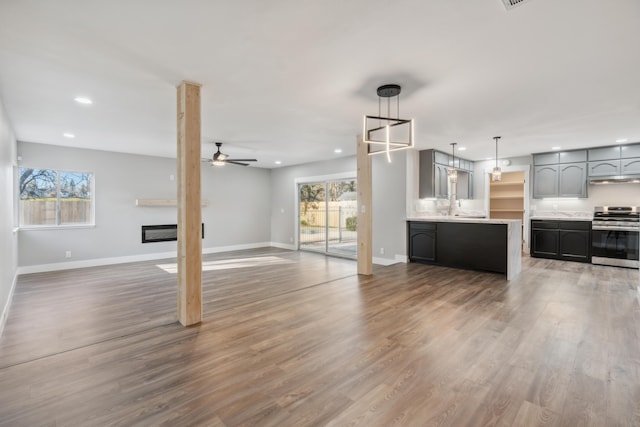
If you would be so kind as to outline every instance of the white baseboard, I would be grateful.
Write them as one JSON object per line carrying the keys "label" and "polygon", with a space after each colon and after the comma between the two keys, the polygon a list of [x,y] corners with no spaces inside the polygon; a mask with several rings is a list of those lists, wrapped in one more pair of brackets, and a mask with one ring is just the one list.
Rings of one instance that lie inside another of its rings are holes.
{"label": "white baseboard", "polygon": [[294,251],[298,249],[297,248],[294,244],[287,244],[275,242],[270,242],[269,246],[279,248],[281,249],[292,250]]}
{"label": "white baseboard", "polygon": [[395,255],[394,259],[381,258],[373,257],[372,261],[373,263],[378,265],[387,266],[392,265],[398,263],[407,263],[407,256],[403,255]]}
{"label": "white baseboard", "polygon": [[[157,260],[177,257],[177,251],[165,252],[127,256],[93,259],[87,260],[46,264],[27,266],[20,266],[17,271],[17,275],[73,269],[136,262]],[[272,246],[271,242],[261,242],[259,243],[244,244],[207,248],[203,248],[202,253],[207,254],[258,248]]]}
{"label": "white baseboard", "polygon": [[7,300],[3,308],[0,319],[0,337],[2,336],[3,330],[7,320],[14,293],[17,282],[18,273],[17,272],[14,276],[13,280]]}

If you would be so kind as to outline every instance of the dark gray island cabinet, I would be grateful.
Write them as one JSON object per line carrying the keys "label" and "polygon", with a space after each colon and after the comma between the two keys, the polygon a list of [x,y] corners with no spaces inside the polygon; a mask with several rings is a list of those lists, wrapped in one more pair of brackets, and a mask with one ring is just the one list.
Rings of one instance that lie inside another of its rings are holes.
{"label": "dark gray island cabinet", "polygon": [[409,261],[465,269],[495,272],[505,274],[509,280],[519,274],[521,270],[521,220],[497,220],[448,217],[434,217],[430,218],[407,218],[407,229],[408,255]]}

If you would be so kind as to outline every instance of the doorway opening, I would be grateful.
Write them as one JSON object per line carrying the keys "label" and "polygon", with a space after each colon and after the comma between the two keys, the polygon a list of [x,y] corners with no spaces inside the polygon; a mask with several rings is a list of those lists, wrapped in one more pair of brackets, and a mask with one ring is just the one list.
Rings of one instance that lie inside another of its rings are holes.
{"label": "doorway opening", "polygon": [[357,259],[357,220],[356,179],[351,177],[346,179],[321,181],[298,184],[298,249],[306,250],[350,258]]}
{"label": "doorway opening", "polygon": [[526,230],[525,223],[525,172],[521,171],[515,171],[513,172],[503,172],[502,177],[500,181],[492,181],[489,177],[489,211],[491,219],[519,219],[522,223],[522,248],[524,253],[526,247],[525,240],[525,234]]}

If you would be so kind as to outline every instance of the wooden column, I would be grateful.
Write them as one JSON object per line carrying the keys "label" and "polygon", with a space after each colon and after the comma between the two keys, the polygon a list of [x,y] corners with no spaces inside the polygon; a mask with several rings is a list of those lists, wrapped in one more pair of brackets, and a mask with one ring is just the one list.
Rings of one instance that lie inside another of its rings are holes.
{"label": "wooden column", "polygon": [[201,147],[200,84],[184,82],[177,89],[178,159],[177,170],[178,196],[177,200],[178,210],[178,312],[178,319],[182,325],[188,326],[200,323],[202,318],[202,278],[201,201],[200,163],[201,159]]}
{"label": "wooden column", "polygon": [[372,275],[372,163],[371,156],[368,155],[368,148],[361,135],[357,136],[357,205],[358,209],[357,222],[357,239],[358,243],[357,262],[357,273],[364,275]]}

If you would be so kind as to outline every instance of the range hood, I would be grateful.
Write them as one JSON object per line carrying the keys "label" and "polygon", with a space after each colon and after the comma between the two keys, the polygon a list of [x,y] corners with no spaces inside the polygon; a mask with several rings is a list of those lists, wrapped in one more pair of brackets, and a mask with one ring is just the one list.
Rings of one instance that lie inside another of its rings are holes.
{"label": "range hood", "polygon": [[636,183],[640,183],[640,175],[628,175],[626,176],[620,176],[598,177],[593,177],[589,179],[589,183],[594,185],[611,184]]}

